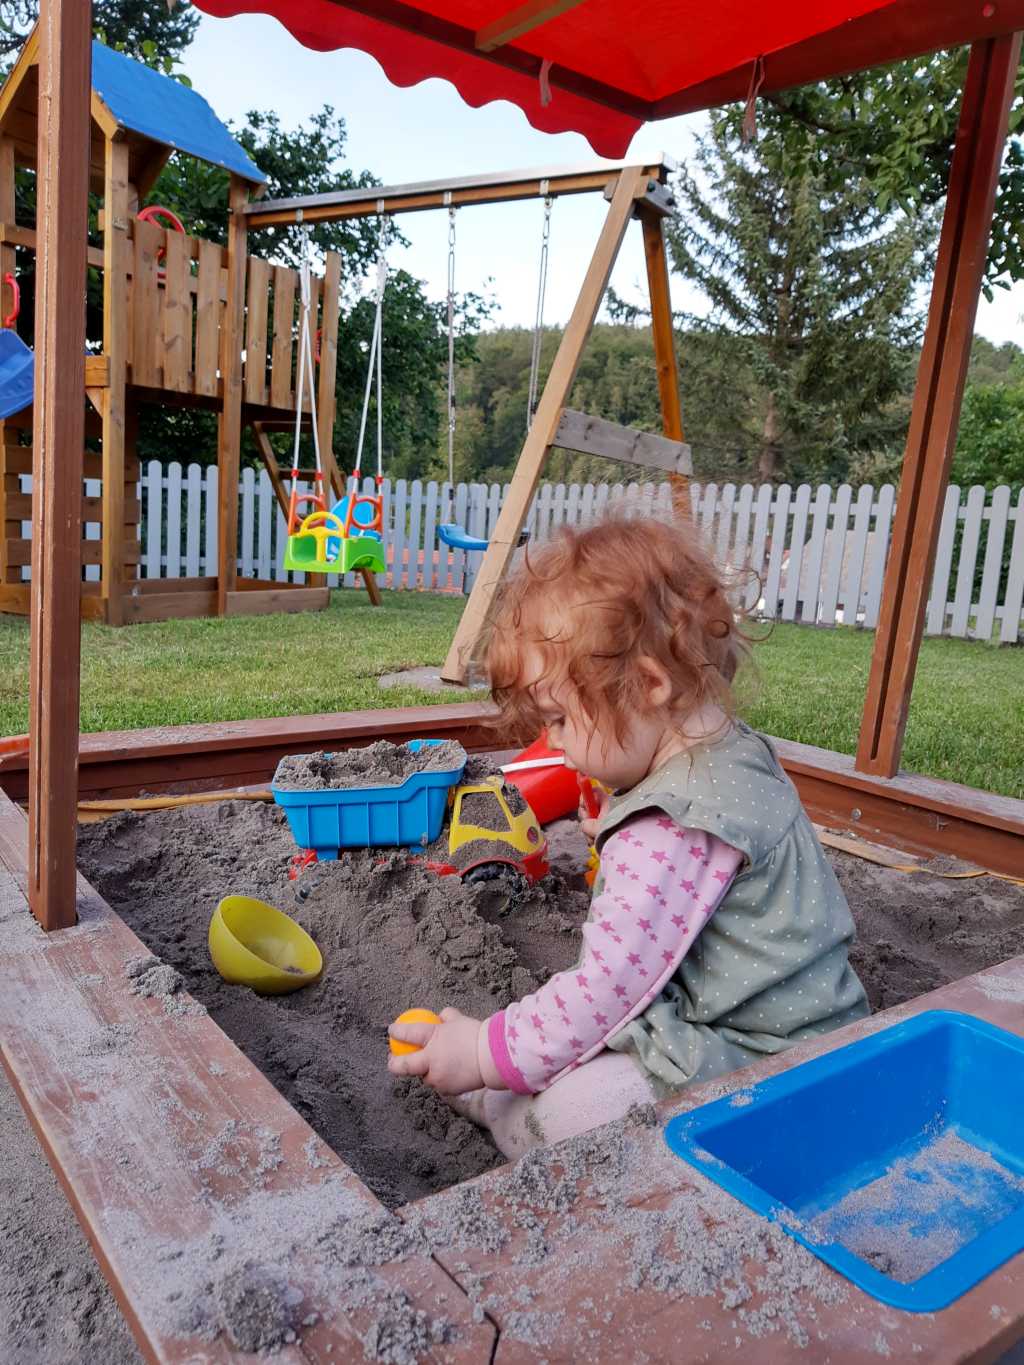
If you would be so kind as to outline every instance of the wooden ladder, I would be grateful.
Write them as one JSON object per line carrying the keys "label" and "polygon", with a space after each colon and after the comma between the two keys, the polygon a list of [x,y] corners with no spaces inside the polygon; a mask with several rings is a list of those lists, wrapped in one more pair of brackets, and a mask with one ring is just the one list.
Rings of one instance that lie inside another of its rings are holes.
{"label": "wooden ladder", "polygon": [[[266,469],[283,515],[288,519],[290,496],[284,481],[291,476],[282,472],[268,435],[270,431],[294,431],[293,422],[262,420],[252,420],[250,424],[261,458]],[[372,605],[381,606],[382,599],[375,575],[367,569],[355,570],[361,576]],[[324,488],[325,500],[342,496],[344,490],[331,489],[328,483]],[[316,470],[299,470],[299,478],[313,479]]]}

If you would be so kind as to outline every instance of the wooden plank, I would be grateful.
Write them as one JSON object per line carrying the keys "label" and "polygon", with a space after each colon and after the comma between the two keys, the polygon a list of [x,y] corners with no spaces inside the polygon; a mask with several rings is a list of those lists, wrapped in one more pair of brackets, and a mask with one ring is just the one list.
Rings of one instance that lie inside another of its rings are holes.
{"label": "wooden plank", "polygon": [[[30,446],[7,445],[0,448],[0,458],[3,462],[5,471],[11,474],[32,475],[33,452]],[[89,478],[103,478],[102,453],[86,450],[83,456],[83,476]],[[140,464],[135,455],[125,457],[125,478],[128,483],[138,479],[140,472]]]}
{"label": "wooden plank", "polygon": [[[37,250],[37,235],[35,230],[13,222],[13,210],[8,214],[4,213],[8,221],[0,223],[0,242],[25,248],[34,252]],[[104,269],[104,254],[102,249],[90,246],[87,251],[87,264],[98,269]]]}
{"label": "wooden plank", "polygon": [[895,490],[892,485],[886,484],[879,489],[875,512],[874,551],[867,569],[864,591],[864,628],[874,629],[878,623],[883,591],[887,548],[889,544],[893,510],[895,502]]}
{"label": "wooden plank", "polygon": [[185,569],[185,579],[196,579],[200,572],[200,536],[202,512],[202,468],[195,463],[188,465],[187,476],[187,503]]}
{"label": "wooden plank", "polygon": [[287,267],[275,266],[273,272],[274,294],[273,325],[271,359],[270,399],[272,406],[287,409],[294,403],[292,378],[295,320],[296,273]]}
{"label": "wooden plank", "polygon": [[35,308],[35,383],[33,413],[33,518],[29,692],[30,734],[28,895],[33,913],[47,931],[76,923],[75,818],[79,714],[81,519],[84,436],[85,289],[89,175],[89,118],[91,79],[91,8],[66,0],[42,0],[39,22],[37,193],[38,248]]}
{"label": "wooden plank", "polygon": [[[663,215],[650,210],[641,203],[637,210],[642,226],[656,370],[664,434],[670,439],[683,442],[685,437],[681,414],[679,383],[669,279],[669,266],[665,244]],[[685,488],[690,471],[670,472],[673,511],[678,515],[686,515]]]}
{"label": "wooden plank", "polygon": [[[216,614],[217,600],[215,586],[204,590],[139,593],[135,595],[126,595],[122,608],[124,622],[133,624],[178,619],[200,618]],[[177,582],[182,587],[187,586],[188,580],[182,579]],[[162,579],[161,586],[168,581]]]}
{"label": "wooden plank", "polygon": [[804,622],[815,623],[818,618],[818,605],[821,592],[822,563],[829,517],[832,491],[828,485],[823,484],[818,487],[813,506],[811,535],[801,576],[805,586],[800,618]]}
{"label": "wooden plank", "polygon": [[289,493],[285,486],[274,450],[262,423],[254,421],[251,426],[260,454],[282,513],[287,518],[289,507]]}
{"label": "wooden plank", "polygon": [[245,211],[251,228],[302,222],[337,221],[352,217],[375,217],[382,209],[387,214],[444,207],[451,204],[496,204],[518,199],[535,199],[547,192],[553,197],[606,190],[622,172],[629,172],[664,183],[674,167],[666,161],[641,164],[616,163],[598,167],[535,169],[528,171],[489,172],[471,176],[393,186],[350,189],[278,200],[253,201]]}
{"label": "wooden plank", "polygon": [[581,4],[584,0],[525,0],[525,2],[500,15],[475,33],[475,46],[479,51],[488,53],[513,41],[527,32],[531,32]]}
{"label": "wooden plank", "polygon": [[765,614],[770,619],[777,618],[779,607],[779,589],[782,567],[782,561],[787,537],[791,490],[788,483],[776,486],[772,515],[767,576],[763,593]]}
{"label": "wooden plank", "polygon": [[781,620],[790,621],[795,619],[803,567],[806,529],[810,502],[810,485],[803,484],[798,487],[794,501],[788,561],[785,586],[782,597]]}
{"label": "wooden plank", "polygon": [[134,247],[134,260],[132,278],[132,308],[133,318],[132,349],[129,359],[132,383],[143,387],[162,388],[162,375],[158,353],[158,344],[162,331],[160,314],[161,292],[159,288],[157,256],[164,233],[155,224],[136,220],[133,227]]}
{"label": "wooden plank", "polygon": [[199,244],[196,307],[196,322],[194,380],[195,393],[215,397],[218,392],[219,343],[221,247],[202,239]]}
{"label": "wooden plank", "polygon": [[1010,569],[1007,581],[1000,635],[1000,643],[1017,644],[1020,633],[1022,607],[1024,603],[1024,488],[1018,496],[1015,512],[1015,527],[1010,559]]}
{"label": "wooden plank", "polygon": [[641,431],[570,409],[564,409],[551,443],[552,448],[569,450],[643,468],[692,474],[692,457],[690,445],[655,433]]}
{"label": "wooden plank", "polygon": [[860,732],[856,765],[862,770],[889,776],[898,770],[946,487],[955,442],[998,179],[1021,48],[1020,34],[976,42],[971,49],[938,251],[928,322],[921,356],[900,487],[900,498]]}
{"label": "wooden plank", "polygon": [[[669,1118],[734,1094],[931,1009],[965,1014],[1020,1036],[1024,1031],[1018,991],[1024,982],[1024,958],[1017,958],[835,1031],[810,1039],[725,1077],[687,1086],[656,1105],[653,1115],[589,1134],[587,1140],[535,1153],[545,1195],[535,1202],[517,1190],[518,1173],[500,1167],[472,1182],[474,1208],[489,1234],[441,1251],[440,1260],[459,1282],[482,1285],[488,1314],[499,1328],[495,1365],[517,1365],[528,1360],[581,1361],[593,1354],[605,1361],[753,1361],[797,1365],[808,1358],[833,1365],[862,1365],[875,1354],[903,1363],[918,1359],[936,1365],[994,1362],[1024,1333],[1024,1256],[1018,1254],[941,1312],[926,1314],[894,1310],[794,1244],[788,1248],[783,1273],[769,1222],[741,1206],[667,1147],[663,1131]],[[417,1202],[414,1212],[442,1244],[466,1197],[455,1187]],[[529,1303],[530,1324],[543,1323],[543,1352],[522,1345],[523,1304]],[[870,1125],[873,1116],[850,1113],[848,1122]],[[614,1306],[597,1286],[614,1286]],[[680,1280],[698,1287],[679,1291]]]}
{"label": "wooden plank", "polygon": [[[131,252],[127,237],[129,214],[128,144],[114,140],[105,146],[104,200],[106,211],[104,238],[103,305],[103,358],[107,367],[107,386],[101,395],[103,527],[122,526],[125,516],[126,448],[126,384],[129,359],[129,292],[128,277]],[[119,624],[120,603],[124,592],[125,568],[116,535],[104,535],[101,580],[106,618],[113,624]]]}
{"label": "wooden plank", "polygon": [[584,347],[592,329],[613,266],[637,199],[646,192],[647,176],[624,170],[619,175],[606,219],[571,316],[561,340],[531,426],[510,483],[510,489],[471,594],[442,669],[442,675],[447,681],[465,682],[468,659],[487,618],[492,602],[515,552],[524,521],[548,451],[562,416]]}
{"label": "wooden plank", "polygon": [[329,485],[341,496],[342,480],[336,465],[333,450],[333,434],[336,415],[336,384],[341,275],[341,255],[336,252],[327,252],[325,260],[321,319],[320,355],[317,398],[319,431],[323,464]]}
{"label": "wooden plank", "polygon": [[[252,1259],[281,1268],[302,1302],[301,1342],[274,1349],[280,1365],[363,1359],[363,1343],[383,1297],[398,1295],[426,1320],[441,1317],[452,1323],[452,1342],[421,1357],[426,1361],[487,1361],[495,1333],[489,1323],[475,1324],[468,1301],[428,1254],[357,1272],[363,1302],[353,1302],[353,1271],[329,1255],[329,1232],[340,1220],[383,1217],[379,1202],[188,995],[175,996],[187,1013],[168,1015],[160,1001],[132,994],[124,963],[149,951],[82,878],[78,884],[83,925],[48,943],[33,927],[21,896],[26,850],[24,819],[10,802],[0,799],[0,915],[5,925],[0,957],[5,986],[0,1003],[0,1059],[141,1348],[149,1361],[229,1365],[247,1355],[231,1342],[213,1308],[193,1322],[173,1310],[177,1295],[194,1309],[227,1273]],[[210,1162],[230,1134],[232,1160]],[[273,1135],[273,1157],[267,1162],[267,1135]],[[128,1041],[111,1052],[114,1034]]]}
{"label": "wooden plank", "polygon": [[163,499],[163,476],[162,467],[159,461],[152,460],[147,463],[146,477],[144,482],[146,509],[145,553],[145,574],[148,579],[158,579],[162,577]]}
{"label": "wooden plank", "polygon": [[438,524],[442,524],[443,512],[439,515],[438,503],[439,487],[435,481],[430,481],[427,486],[426,504],[424,511],[424,533],[423,586],[425,590],[431,590],[435,587],[438,563],[444,548],[437,540],[436,529]]}
{"label": "wooden plank", "polygon": [[249,578],[253,576],[254,570],[253,552],[254,548],[255,505],[255,471],[247,466],[241,473],[241,524],[240,547],[240,572],[242,577]]}
{"label": "wooden plank", "polygon": [[271,266],[265,261],[256,257],[250,257],[248,263],[247,311],[246,320],[245,395],[247,401],[262,404],[267,403],[267,332]]}
{"label": "wooden plank", "polygon": [[933,571],[925,629],[929,635],[941,635],[945,628],[949,590],[949,583],[958,519],[960,488],[951,484],[946,491]]}
{"label": "wooden plank", "polygon": [[256,615],[283,612],[319,611],[328,608],[330,600],[330,589],[326,587],[300,587],[283,586],[264,590],[235,591],[229,595],[227,615]]}
{"label": "wooden plank", "polygon": [[975,638],[987,641],[991,639],[994,626],[997,598],[1002,572],[1003,547],[1005,542],[1010,500],[1010,488],[1002,484],[993,490],[989,510],[985,554],[976,620],[972,634]]}
{"label": "wooden plank", "polygon": [[822,625],[835,626],[837,613],[842,573],[847,547],[847,530],[852,497],[852,487],[844,483],[837,489],[832,511],[832,539],[826,553],[820,603],[820,618]]}
{"label": "wooden plank", "polygon": [[227,614],[228,595],[234,590],[237,576],[238,483],[241,437],[242,375],[241,346],[242,342],[247,243],[246,222],[242,211],[248,199],[248,186],[239,177],[232,175],[229,190],[227,297],[220,334],[220,368],[223,384],[222,408],[218,420],[218,475],[219,479],[218,532],[218,610],[221,615]]}
{"label": "wooden plank", "polygon": [[844,624],[857,625],[862,607],[862,582],[872,509],[874,504],[874,489],[869,485],[862,485],[857,495],[849,559],[844,577],[843,598]]}
{"label": "wooden plank", "polygon": [[[6,506],[8,514],[12,519],[31,520],[32,510],[32,495],[28,493],[7,495]],[[104,519],[103,500],[100,494],[83,495],[81,505],[83,520],[102,524]],[[125,501],[122,525],[137,525],[142,516],[136,500]],[[87,480],[86,484],[101,486],[101,480]]]}
{"label": "wooden plank", "polygon": [[167,465],[166,476],[167,501],[166,506],[166,530],[165,571],[167,579],[178,579],[181,575],[181,521],[182,499],[182,471],[180,463],[173,461]]}
{"label": "wooden plank", "polygon": [[973,600],[974,582],[986,494],[986,489],[976,485],[969,490],[962,520],[963,526],[949,634],[966,639]]}
{"label": "wooden plank", "polygon": [[260,470],[257,486],[257,549],[259,578],[270,579],[272,571],[272,514],[275,504],[273,487],[265,470]]}
{"label": "wooden plank", "polygon": [[189,287],[190,276],[189,263],[184,235],[168,229],[163,234],[166,253],[163,260],[164,281],[163,300],[162,371],[164,388],[179,392],[189,392],[191,388],[192,350],[192,308]]}

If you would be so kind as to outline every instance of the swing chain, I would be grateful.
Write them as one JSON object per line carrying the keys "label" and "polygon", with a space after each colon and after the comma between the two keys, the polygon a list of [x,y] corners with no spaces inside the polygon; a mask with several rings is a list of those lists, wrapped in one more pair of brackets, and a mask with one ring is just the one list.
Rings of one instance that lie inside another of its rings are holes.
{"label": "swing chain", "polygon": [[536,410],[537,402],[544,310],[548,269],[550,235],[553,198],[550,194],[545,194],[537,296],[529,375],[527,418],[527,432],[531,427]]}
{"label": "swing chain", "polygon": [[454,495],[454,444],[456,424],[455,397],[454,328],[455,289],[456,206],[449,203],[447,302],[448,380],[447,397],[448,437],[448,473],[450,489],[449,497]]}

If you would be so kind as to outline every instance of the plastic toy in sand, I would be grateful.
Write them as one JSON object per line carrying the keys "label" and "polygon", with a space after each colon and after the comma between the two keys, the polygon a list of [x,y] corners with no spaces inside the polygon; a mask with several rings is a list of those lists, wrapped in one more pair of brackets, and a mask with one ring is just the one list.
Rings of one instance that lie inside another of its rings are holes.
{"label": "plastic toy in sand", "polygon": [[248,896],[232,895],[221,900],[211,920],[208,939],[210,955],[217,970],[228,983],[248,986],[259,994],[282,994],[297,990],[318,980],[323,970],[323,957],[313,939],[290,917],[269,904]]}
{"label": "plastic toy in sand", "polygon": [[[439,1016],[430,1010],[422,1008],[412,1008],[401,1013],[394,1022],[398,1024],[424,1023],[437,1025],[442,1022]],[[393,1055],[403,1055],[421,1050],[420,1046],[389,1037],[389,1046]]]}

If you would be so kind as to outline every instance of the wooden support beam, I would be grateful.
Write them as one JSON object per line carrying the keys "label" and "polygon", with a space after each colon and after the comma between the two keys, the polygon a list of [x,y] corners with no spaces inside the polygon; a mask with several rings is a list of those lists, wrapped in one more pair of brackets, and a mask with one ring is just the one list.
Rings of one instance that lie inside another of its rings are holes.
{"label": "wooden support beam", "polygon": [[[637,207],[642,225],[651,313],[652,331],[659,396],[665,435],[677,441],[685,440],[681,411],[669,277],[669,270],[664,234],[664,213],[641,205]],[[686,471],[677,471],[671,478],[673,508],[677,515],[686,515],[689,510],[687,495],[688,477],[692,472],[692,462]]]}
{"label": "wooden support beam", "polygon": [[551,447],[595,456],[648,469],[684,475],[692,474],[691,448],[683,442],[653,433],[638,430],[570,409],[565,409],[551,443]]}
{"label": "wooden support beam", "polygon": [[35,383],[33,418],[33,511],[30,673],[29,861],[28,896],[33,914],[47,931],[68,926],[77,921],[75,865],[80,666],[81,518],[84,436],[85,306],[91,71],[91,4],[76,0],[42,0],[38,29],[40,37],[37,202],[39,233],[36,280]]}
{"label": "wooden support beam", "polygon": [[494,598],[517,547],[522,526],[574,380],[584,346],[590,334],[627,227],[633,215],[636,200],[646,192],[648,177],[645,169],[635,168],[620,171],[603,228],[572,313],[564,332],[501,511],[471,593],[442,670],[443,679],[465,683],[469,657],[483,629]]}
{"label": "wooden support beam", "polygon": [[475,46],[479,51],[488,53],[545,24],[579,5],[584,0],[527,0],[479,30],[475,36]]}
{"label": "wooden support beam", "polygon": [[113,625],[121,624],[121,609],[125,581],[122,545],[114,529],[123,526],[125,509],[125,471],[127,346],[128,324],[128,274],[131,251],[127,237],[129,185],[129,147],[125,141],[108,141],[105,149],[103,317],[104,333],[103,350],[107,362],[108,386],[101,391],[103,477],[102,482],[102,545],[101,594],[105,603],[106,621]]}
{"label": "wooden support beam", "polygon": [[891,777],[898,771],[949,473],[955,443],[979,292],[985,266],[995,195],[1021,47],[1020,33],[976,43],[971,50],[937,259],[928,320],[913,403],[898,502],[855,764],[859,771]]}
{"label": "wooden support beam", "polygon": [[[229,595],[235,591],[237,574],[238,499],[242,406],[242,364],[241,347],[246,277],[247,227],[243,210],[248,198],[248,185],[234,174],[230,180],[228,240],[227,298],[220,329],[220,369],[223,387],[223,400],[218,422],[219,507],[218,512],[218,614],[227,615]],[[199,365],[199,344],[195,364]]]}
{"label": "wooden support beam", "polygon": [[246,215],[250,228],[376,216],[381,210],[388,215],[446,207],[492,204],[549,196],[556,198],[566,195],[604,191],[625,170],[643,171],[649,181],[664,183],[675,164],[664,156],[660,161],[641,164],[615,163],[600,167],[558,168],[491,173],[454,179],[340,191],[248,204]]}

